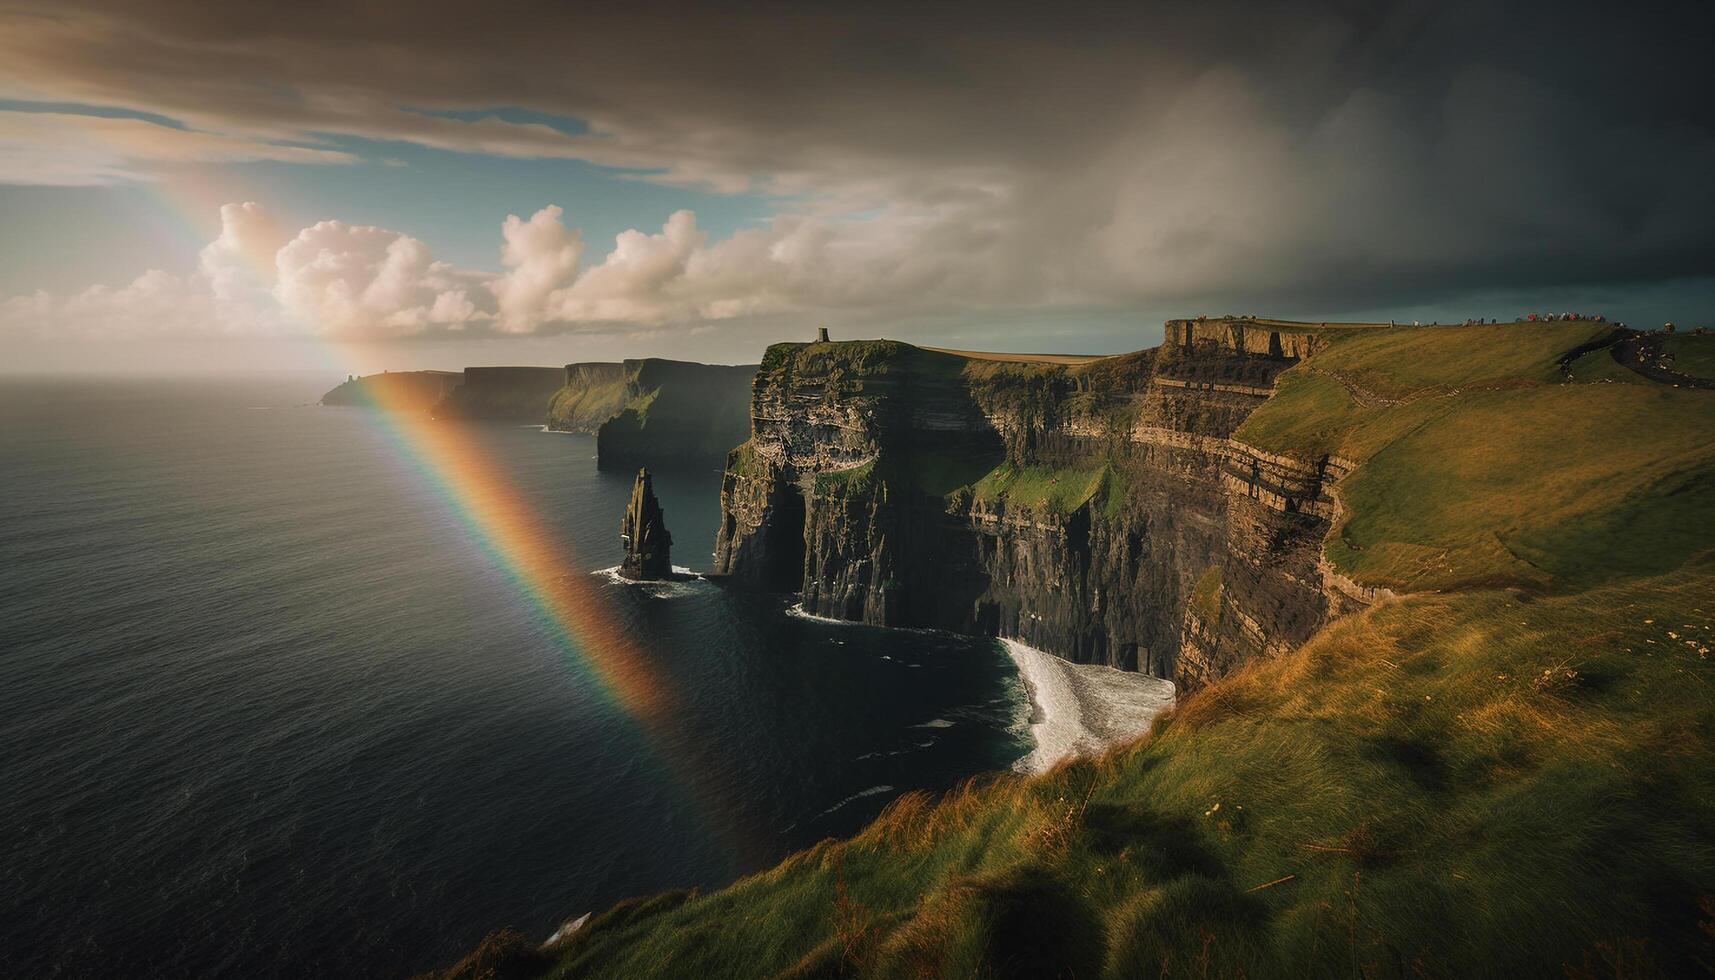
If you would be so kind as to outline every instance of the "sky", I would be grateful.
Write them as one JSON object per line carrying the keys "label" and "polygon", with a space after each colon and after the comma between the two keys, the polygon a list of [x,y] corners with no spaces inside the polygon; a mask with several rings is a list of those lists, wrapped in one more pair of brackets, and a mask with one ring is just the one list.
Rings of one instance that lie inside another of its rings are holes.
{"label": "sky", "polygon": [[1596,312],[1636,325],[1715,323],[1715,107],[1707,92],[1711,4],[1360,2],[1057,4],[784,3],[579,5],[558,3],[220,3],[180,0],[0,0],[0,372],[180,372],[281,368],[404,369],[662,356],[751,363],[769,342],[833,333],[981,349],[1117,352],[1155,344],[1166,317],[1241,312],[1314,320],[1511,318],[1533,310]]}

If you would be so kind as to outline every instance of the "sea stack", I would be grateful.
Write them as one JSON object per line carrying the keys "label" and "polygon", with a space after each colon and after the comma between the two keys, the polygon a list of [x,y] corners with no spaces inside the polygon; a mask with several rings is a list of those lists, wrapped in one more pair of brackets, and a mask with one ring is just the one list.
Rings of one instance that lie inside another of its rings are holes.
{"label": "sea stack", "polygon": [[620,568],[621,575],[636,580],[657,580],[669,578],[672,573],[670,557],[671,536],[664,523],[664,513],[653,492],[650,472],[645,468],[638,471],[627,509],[622,520],[621,535],[626,547],[626,556]]}

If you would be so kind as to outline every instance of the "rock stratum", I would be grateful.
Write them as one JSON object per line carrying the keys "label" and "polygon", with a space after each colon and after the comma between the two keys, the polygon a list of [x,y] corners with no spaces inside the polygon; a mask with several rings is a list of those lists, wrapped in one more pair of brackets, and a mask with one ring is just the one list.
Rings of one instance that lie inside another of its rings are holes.
{"label": "rock stratum", "polygon": [[[738,583],[801,592],[811,611],[848,619],[1013,635],[1066,657],[1133,667],[1178,679],[1182,697],[1140,740],[1030,776],[986,776],[940,796],[906,792],[851,840],[825,841],[719,891],[662,893],[593,912],[545,944],[501,931],[442,976],[1125,977],[1695,976],[1715,965],[1715,446],[1715,393],[1678,380],[1715,371],[1715,350],[1652,338],[1650,372],[1608,325],[1573,322],[1418,328],[1230,319],[1170,322],[1161,348],[1112,358],[1018,357],[929,350],[885,341],[773,346],[754,380],[754,437],[730,454],[718,562]],[[696,744],[694,721],[666,734]]]}
{"label": "rock stratum", "polygon": [[608,468],[720,461],[749,434],[750,385],[756,366],[713,365],[648,357],[615,363],[583,363],[566,365],[561,386],[551,397],[549,428],[597,435],[599,467]]}
{"label": "rock stratum", "polygon": [[752,438],[732,454],[723,488],[716,570],[761,587],[803,592],[804,608],[819,615],[889,626],[930,627],[1015,638],[1071,660],[1146,671],[1193,690],[1245,660],[1295,648],[1332,616],[1363,607],[1375,596],[1326,569],[1318,547],[1338,509],[1333,487],[1351,464],[1333,454],[1294,459],[1234,439],[1234,431],[1272,394],[1278,374],[1325,345],[1327,328],[1224,321],[1170,321],[1160,349],[1074,363],[943,352],[890,341],[774,345],[754,380]]}

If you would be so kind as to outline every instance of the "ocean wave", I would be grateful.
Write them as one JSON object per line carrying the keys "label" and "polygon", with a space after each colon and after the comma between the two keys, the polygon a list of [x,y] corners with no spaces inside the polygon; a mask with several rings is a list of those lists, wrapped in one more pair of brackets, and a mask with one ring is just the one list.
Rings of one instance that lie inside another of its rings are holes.
{"label": "ocean wave", "polygon": [[1027,710],[1017,726],[1028,733],[1034,748],[1013,767],[1022,772],[1042,772],[1066,758],[1099,753],[1110,746],[1143,735],[1157,715],[1174,705],[1175,689],[1171,682],[1136,672],[1119,670],[1099,665],[1075,664],[1005,637],[1000,641],[1017,666],[1027,697]]}
{"label": "ocean wave", "polygon": [[923,635],[942,634],[952,636],[963,636],[949,631],[930,628],[890,626],[879,626],[872,624],[823,616],[808,612],[799,601],[785,609],[786,616],[827,625],[889,630]]}
{"label": "ocean wave", "polygon": [[792,605],[786,609],[786,614],[791,617],[831,625],[847,627],[866,625],[858,622],[827,617],[811,613],[804,609],[801,602]]}
{"label": "ocean wave", "polygon": [[610,584],[635,588],[655,598],[673,598],[691,595],[711,585],[704,576],[684,566],[671,566],[677,578],[666,580],[633,580],[620,574],[621,566],[617,566],[593,570],[590,574],[607,579]]}
{"label": "ocean wave", "polygon": [[592,917],[592,913],[586,912],[582,916],[564,923],[551,935],[544,945],[551,946],[563,938],[567,938],[581,929],[588,921]]}

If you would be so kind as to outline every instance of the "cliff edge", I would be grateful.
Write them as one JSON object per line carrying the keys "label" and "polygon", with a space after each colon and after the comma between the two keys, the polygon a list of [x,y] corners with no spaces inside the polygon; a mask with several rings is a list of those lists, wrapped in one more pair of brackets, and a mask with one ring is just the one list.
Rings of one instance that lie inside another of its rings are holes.
{"label": "cliff edge", "polygon": [[1606,327],[1584,323],[1306,331],[1297,361],[1244,321],[1244,338],[1201,320],[1191,343],[1077,364],[988,360],[884,342],[774,346],[756,379],[756,435],[729,457],[719,560],[742,582],[804,592],[806,606],[847,618],[1026,634],[1066,655],[1102,658],[1184,678],[1195,688],[1141,740],[1038,776],[981,779],[938,798],[907,792],[852,840],[824,842],[721,891],[658,894],[595,913],[542,948],[503,932],[444,975],[663,976],[1695,976],[1715,961],[1715,495],[1715,392],[1608,372]]}
{"label": "cliff edge", "polygon": [[1174,321],[1162,348],[1106,358],[1027,358],[929,350],[891,341],[774,345],[754,382],[754,435],[728,461],[716,570],[761,587],[802,592],[807,611],[880,625],[931,627],[1014,638],[1071,660],[1146,671],[1193,690],[1246,658],[1282,652],[1300,644],[1332,615],[1362,606],[1365,595],[1325,587],[1316,550],[1336,511],[1329,488],[1345,471],[1337,458],[1288,458],[1235,440],[1232,433],[1273,393],[1276,378],[1342,327],[1254,330],[1236,321]]}

